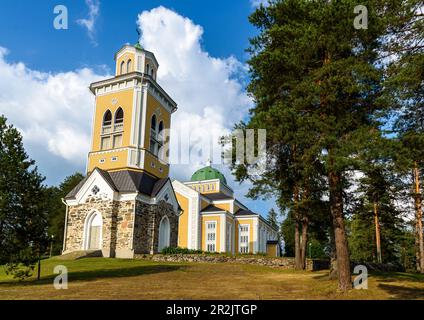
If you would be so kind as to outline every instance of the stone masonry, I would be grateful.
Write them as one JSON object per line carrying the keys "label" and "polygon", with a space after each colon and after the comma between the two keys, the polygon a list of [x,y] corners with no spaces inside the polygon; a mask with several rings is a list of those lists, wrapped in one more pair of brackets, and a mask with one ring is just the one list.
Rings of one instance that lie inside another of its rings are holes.
{"label": "stone masonry", "polygon": [[178,236],[178,218],[171,205],[163,201],[156,205],[147,204],[138,200],[128,201],[113,201],[107,200],[97,197],[89,197],[84,204],[69,207],[67,225],[67,231],[63,253],[67,253],[75,251],[83,250],[84,227],[86,219],[91,212],[96,211],[100,213],[102,217],[102,255],[106,257],[133,258],[135,254],[150,254],[158,252],[159,230],[159,225],[161,220],[164,216],[168,217],[170,225],[170,246],[176,247]]}

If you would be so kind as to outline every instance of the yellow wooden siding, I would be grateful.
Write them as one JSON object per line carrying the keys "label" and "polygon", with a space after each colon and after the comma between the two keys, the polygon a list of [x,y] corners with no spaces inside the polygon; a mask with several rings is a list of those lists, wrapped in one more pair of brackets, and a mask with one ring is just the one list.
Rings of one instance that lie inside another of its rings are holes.
{"label": "yellow wooden siding", "polygon": [[178,237],[178,246],[180,247],[187,248],[188,246],[188,224],[189,210],[189,200],[185,197],[182,195],[178,193],[176,193],[176,197],[179,204],[182,210],[182,214],[179,218]]}
{"label": "yellow wooden siding", "polygon": [[[120,71],[121,63],[123,60],[125,64],[125,69],[124,67],[125,72],[123,74],[127,73],[132,72],[135,70],[135,63],[136,65],[135,57],[134,53],[130,52],[125,52],[116,62],[117,70],[117,74],[115,75],[121,75],[121,69]],[[131,66],[130,70],[127,70],[127,63],[130,58],[131,60]]]}
{"label": "yellow wooden siding", "polygon": [[206,240],[206,231],[207,225],[206,227],[206,222],[211,221],[215,221],[216,223],[216,252],[220,252],[220,235],[221,237],[220,226],[221,222],[220,220],[220,216],[202,216],[202,249],[203,251],[207,251]]}
{"label": "yellow wooden siding", "polygon": [[230,212],[230,202],[226,202],[228,203],[214,203],[213,205],[223,210],[225,210],[229,212]]}
{"label": "yellow wooden siding", "polygon": [[[94,170],[97,167],[104,170],[110,170],[127,167],[127,154],[128,154],[127,150],[119,150],[121,151],[115,150],[110,151],[112,152],[91,154],[89,157],[88,170],[90,172]],[[116,157],[117,161],[112,161],[112,157]],[[101,160],[105,160],[102,163]]]}
{"label": "yellow wooden siding", "polygon": [[242,225],[249,225],[249,253],[253,253],[254,245],[253,241],[254,229],[254,218],[245,218],[243,219],[239,219],[235,220],[235,243],[236,253],[239,253],[239,226]]}
{"label": "yellow wooden siding", "polygon": [[[123,132],[122,147],[129,146],[130,142],[131,132],[132,119],[133,97],[133,89],[129,89],[123,91],[112,93],[106,95],[98,96],[96,100],[93,136],[91,150],[95,152],[101,150],[101,142],[103,118],[107,110],[111,110],[112,114],[113,119],[116,112],[119,107],[123,108],[124,114],[124,127]],[[117,100],[117,102],[114,106],[112,103],[113,98]]]}

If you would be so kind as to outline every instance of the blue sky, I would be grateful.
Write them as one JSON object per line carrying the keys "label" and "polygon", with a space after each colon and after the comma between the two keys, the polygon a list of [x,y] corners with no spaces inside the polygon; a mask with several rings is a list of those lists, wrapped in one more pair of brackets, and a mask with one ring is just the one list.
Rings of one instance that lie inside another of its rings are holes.
{"label": "blue sky", "polygon": [[[57,1],[44,0],[40,1],[16,0],[16,1],[0,1],[0,11],[2,15],[0,22],[0,45],[7,48],[13,53],[9,56],[9,61],[23,61],[28,67],[42,71],[49,72],[65,71],[85,67],[107,66],[113,69],[113,53],[119,49],[122,44],[128,42],[132,43],[137,40],[136,25],[137,16],[140,12],[152,9],[161,5],[191,19],[195,23],[201,25],[204,29],[202,47],[214,57],[225,57],[233,55],[240,61],[245,61],[247,57],[245,50],[248,46],[248,38],[255,34],[255,29],[248,23],[248,17],[253,8],[249,0],[228,1],[224,0],[211,1],[185,0],[162,1],[146,0],[126,0],[118,1],[104,0],[100,2],[100,14],[96,20],[95,35],[96,46],[90,42],[85,29],[76,22],[78,19],[87,18],[88,10],[85,0]],[[69,18],[69,30],[54,30],[53,25],[53,8],[58,4],[63,4],[68,8]]]}
{"label": "blue sky", "polygon": [[[37,163],[48,184],[58,184],[67,176],[77,171],[84,172],[89,145],[93,98],[87,88],[90,83],[113,75],[114,65],[113,55],[124,43],[135,43],[138,38],[136,27],[143,33],[140,40],[145,48],[154,52],[160,63],[158,81],[179,104],[179,110],[173,117],[173,126],[177,128],[189,127],[193,132],[206,127],[209,132],[221,134],[229,131],[234,123],[246,118],[252,103],[245,90],[247,73],[246,61],[248,56],[245,50],[249,45],[249,37],[255,36],[256,30],[249,24],[248,17],[260,0],[212,1],[177,0],[171,1],[135,0],[113,1],[108,0],[28,1],[0,1],[0,114],[4,114],[23,134],[25,146],[29,154]],[[228,168],[219,166],[239,198],[254,211],[264,214],[274,205],[273,201],[253,201],[244,197],[249,184],[238,185],[232,178]],[[69,30],[57,30],[53,28],[54,8],[58,3],[68,7]],[[182,180],[190,179],[191,172],[205,164],[201,162],[189,165],[178,165],[171,168],[171,177]]]}

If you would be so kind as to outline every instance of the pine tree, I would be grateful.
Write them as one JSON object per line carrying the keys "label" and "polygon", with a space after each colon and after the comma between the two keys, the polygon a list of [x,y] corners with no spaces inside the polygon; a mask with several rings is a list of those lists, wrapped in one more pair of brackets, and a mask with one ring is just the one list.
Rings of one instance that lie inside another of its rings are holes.
{"label": "pine tree", "polygon": [[61,254],[62,247],[63,243],[64,229],[65,217],[66,208],[62,201],[62,200],[78,183],[84,179],[84,176],[80,173],[76,173],[72,175],[67,177],[66,177],[62,183],[57,187],[51,187],[47,188],[47,193],[50,195],[48,199],[48,232],[52,247],[52,254],[54,255]]}
{"label": "pine tree", "polygon": [[393,23],[386,46],[386,56],[392,60],[388,69],[387,91],[392,100],[393,106],[393,116],[395,120],[393,131],[401,143],[403,148],[399,152],[398,163],[403,170],[405,174],[409,175],[410,187],[410,194],[414,201],[417,265],[417,270],[424,273],[424,250],[422,192],[422,177],[424,165],[424,152],[422,147],[424,143],[424,88],[423,84],[424,78],[424,22],[423,3],[419,0],[411,0],[400,3],[394,3],[390,17]]}
{"label": "pine tree", "polygon": [[19,277],[28,276],[33,268],[34,264],[45,251],[47,244],[47,222],[46,193],[43,184],[44,177],[39,174],[33,160],[29,159],[24,149],[20,133],[12,125],[7,125],[5,117],[0,116],[0,237],[0,264],[7,264],[10,272]]}
{"label": "pine tree", "polygon": [[278,214],[272,207],[268,213],[267,220],[274,228],[279,229]]}
{"label": "pine tree", "polygon": [[[267,129],[267,148],[270,158],[266,160],[271,167],[262,178],[254,181],[253,192],[268,192],[273,188],[278,195],[283,207],[291,207],[295,212],[302,201],[309,201],[309,187],[318,185],[319,178],[310,175],[321,163],[328,188],[330,213],[332,218],[334,239],[338,268],[339,288],[343,290],[351,288],[350,263],[344,219],[344,191],[347,186],[346,171],[359,165],[360,159],[353,157],[361,147],[362,142],[367,140],[378,131],[380,126],[377,115],[386,106],[379,103],[383,71],[377,64],[378,52],[381,47],[381,39],[387,28],[387,22],[384,18],[384,6],[378,7],[375,1],[362,1],[368,9],[368,30],[356,30],[353,25],[355,17],[354,8],[358,3],[352,0],[334,1],[283,0],[273,2],[267,7],[261,7],[250,16],[251,23],[259,29],[260,34],[251,40],[251,82],[248,89],[255,100],[256,106],[251,111],[251,118],[246,127]],[[238,167],[235,172],[246,178],[249,170]]]}

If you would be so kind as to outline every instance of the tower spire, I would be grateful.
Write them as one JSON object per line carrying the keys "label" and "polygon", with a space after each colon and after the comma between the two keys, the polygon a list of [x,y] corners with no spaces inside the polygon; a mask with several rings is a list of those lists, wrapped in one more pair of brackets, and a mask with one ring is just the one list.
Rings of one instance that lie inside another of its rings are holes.
{"label": "tower spire", "polygon": [[137,41],[134,45],[134,47],[136,47],[138,49],[143,49],[143,48],[140,43],[140,41],[141,33],[139,28],[136,28],[136,31],[138,35]]}

